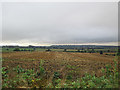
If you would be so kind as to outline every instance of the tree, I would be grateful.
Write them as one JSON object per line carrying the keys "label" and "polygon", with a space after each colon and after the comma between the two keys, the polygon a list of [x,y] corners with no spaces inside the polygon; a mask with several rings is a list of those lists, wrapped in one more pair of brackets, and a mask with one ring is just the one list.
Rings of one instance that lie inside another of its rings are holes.
{"label": "tree", "polygon": [[80,52],[80,49],[78,49],[78,52]]}
{"label": "tree", "polygon": [[103,54],[103,51],[100,51],[100,54]]}
{"label": "tree", "polygon": [[64,52],[68,51],[66,50],[68,49],[64,49]]}
{"label": "tree", "polygon": [[94,53],[95,53],[95,50],[93,48],[91,52]]}
{"label": "tree", "polygon": [[84,50],[85,53],[88,51]]}
{"label": "tree", "polygon": [[110,50],[106,51],[109,52],[110,52]]}
{"label": "tree", "polygon": [[87,52],[90,53],[89,48],[87,48]]}
{"label": "tree", "polygon": [[20,51],[20,49],[18,48],[16,48],[12,51]]}
{"label": "tree", "polygon": [[34,51],[37,49],[34,47],[33,50]]}
{"label": "tree", "polygon": [[82,53],[83,53],[83,51],[79,51]]}
{"label": "tree", "polygon": [[52,51],[49,49],[45,50],[48,51]]}
{"label": "tree", "polygon": [[119,57],[120,53],[120,49],[119,48],[117,54]]}

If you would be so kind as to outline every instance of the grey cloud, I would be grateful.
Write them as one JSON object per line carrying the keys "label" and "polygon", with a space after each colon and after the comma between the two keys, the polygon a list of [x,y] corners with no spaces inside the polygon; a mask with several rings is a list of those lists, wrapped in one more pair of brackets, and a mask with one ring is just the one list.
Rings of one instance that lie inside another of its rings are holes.
{"label": "grey cloud", "polygon": [[14,42],[27,40],[29,44],[29,42],[47,43],[52,44],[56,44],[79,43],[84,43],[105,42],[116,42],[117,40],[118,35],[117,24],[118,17],[117,10],[117,3],[97,3],[93,2],[89,3],[88,2],[86,3],[4,3],[3,6],[3,41],[9,41]]}

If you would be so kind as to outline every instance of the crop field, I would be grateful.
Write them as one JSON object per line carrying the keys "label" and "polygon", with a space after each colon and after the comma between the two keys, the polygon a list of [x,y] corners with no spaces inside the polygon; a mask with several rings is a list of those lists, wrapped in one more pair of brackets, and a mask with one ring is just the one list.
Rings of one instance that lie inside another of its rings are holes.
{"label": "crop field", "polygon": [[[2,65],[3,69],[2,76],[3,88],[93,88],[93,87],[97,88],[108,87],[106,88],[116,87],[114,88],[118,87],[117,79],[115,79],[116,76],[117,78],[118,73],[117,72],[117,56],[108,55],[104,54],[94,53],[86,53],[66,52],[58,52],[50,51],[52,52],[40,51],[32,51],[34,52],[25,51],[23,52],[19,51],[17,52],[3,52],[2,55]],[[111,77],[111,78],[106,76],[108,73]],[[91,82],[92,77],[94,80],[92,81]],[[98,78],[98,81],[93,81],[96,80],[97,80]],[[115,75],[115,76],[113,79],[113,77]],[[102,85],[100,84],[101,82],[102,84]],[[117,73],[117,74],[116,74],[113,73]],[[87,77],[87,81],[86,79]]]}
{"label": "crop field", "polygon": [[[111,49],[108,48],[106,49],[94,49],[95,52],[104,51],[102,52],[107,52],[108,50],[113,52],[117,52],[118,48],[109,48]],[[23,50],[29,51],[33,51],[31,50],[38,51],[42,51],[42,52],[47,50],[48,49],[40,48],[35,48],[35,50],[32,48],[20,48],[21,52],[22,50],[25,51]],[[2,52],[13,52],[15,48],[0,48],[0,52],[2,49]],[[63,49],[49,49],[52,51],[63,52],[65,50]],[[66,51],[71,52],[75,52],[79,50],[75,49],[67,49]],[[85,49],[82,51],[86,50],[87,52],[87,49]],[[92,49],[89,49],[90,52]]]}

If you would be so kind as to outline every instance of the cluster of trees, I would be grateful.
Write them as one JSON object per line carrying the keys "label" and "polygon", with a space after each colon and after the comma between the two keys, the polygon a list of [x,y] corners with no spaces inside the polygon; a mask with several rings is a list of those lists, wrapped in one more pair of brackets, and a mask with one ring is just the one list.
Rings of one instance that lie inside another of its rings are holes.
{"label": "cluster of trees", "polygon": [[48,51],[52,51],[49,49],[45,50]]}
{"label": "cluster of trees", "polygon": [[117,46],[107,46],[93,45],[51,45],[53,46],[49,46],[49,48],[54,49],[66,49],[64,48],[69,49],[81,48],[85,48],[88,49],[86,48],[90,49],[94,48],[95,49],[101,49],[110,48],[108,49],[113,48],[117,48]]}
{"label": "cluster of trees", "polygon": [[31,49],[24,49],[16,48],[12,51],[35,51],[35,48]]}
{"label": "cluster of trees", "polygon": [[[94,49],[90,50],[89,49],[85,50],[82,48],[83,49],[78,49],[75,51],[67,51],[67,49],[63,49],[63,52],[75,52],[88,53],[96,53],[96,52]],[[98,52],[101,54],[103,54],[103,51],[96,51]],[[47,49],[46,51],[51,51],[51,49]]]}
{"label": "cluster of trees", "polygon": [[[98,53],[103,54],[105,52],[114,52],[110,50],[102,51],[103,50],[98,51],[93,48],[91,49],[87,48],[87,49],[82,48],[80,49],[81,48],[76,48],[76,51],[69,51],[65,48],[64,47],[63,52],[75,52],[88,53]],[[31,46],[31,48],[28,48],[28,49],[16,47],[13,51],[35,51],[36,49],[36,48]],[[47,48],[46,52],[47,51],[52,51],[51,48]],[[119,48],[117,55],[120,55],[120,50]],[[10,50],[8,48],[5,50]],[[106,55],[108,55],[107,53]]]}

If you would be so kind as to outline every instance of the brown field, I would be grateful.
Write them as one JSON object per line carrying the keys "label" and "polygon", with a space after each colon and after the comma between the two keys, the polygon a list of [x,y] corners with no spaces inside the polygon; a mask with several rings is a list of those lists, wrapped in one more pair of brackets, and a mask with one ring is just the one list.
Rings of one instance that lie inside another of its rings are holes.
{"label": "brown field", "polygon": [[[17,66],[18,65],[23,68],[26,69],[30,69],[35,68],[35,71],[37,71],[39,67],[40,60],[44,60],[44,64],[43,65],[45,69],[47,74],[47,78],[46,82],[51,82],[54,72],[58,72],[61,73],[61,78],[63,79],[63,83],[67,75],[72,75],[74,79],[78,78],[83,76],[85,72],[92,74],[94,72],[98,77],[102,75],[101,70],[101,68],[105,68],[105,65],[110,64],[112,65],[113,61],[113,60],[115,57],[116,56],[101,55],[98,53],[82,53],[64,52],[39,52],[35,51],[37,52],[14,52],[2,53],[2,60],[3,58],[2,65],[4,67],[9,67],[10,70],[11,68],[10,78],[14,77],[16,74],[16,73],[12,71],[12,68]],[[67,67],[70,66],[71,66],[71,68]]]}

